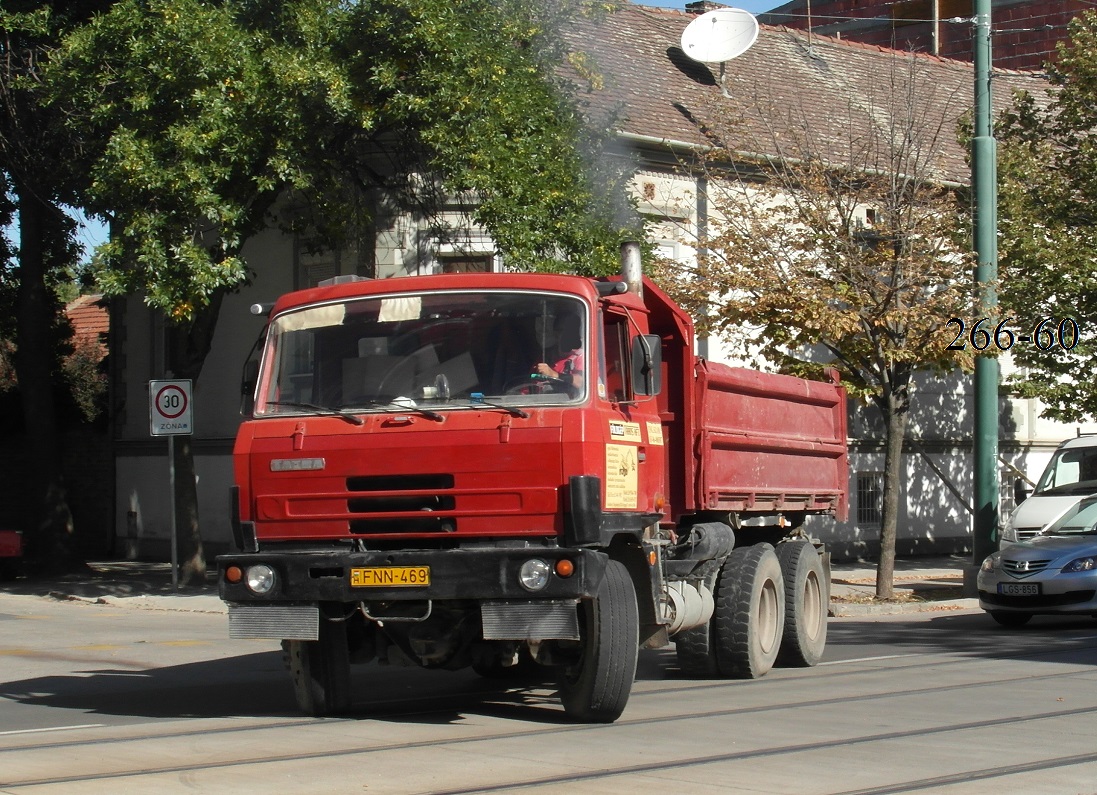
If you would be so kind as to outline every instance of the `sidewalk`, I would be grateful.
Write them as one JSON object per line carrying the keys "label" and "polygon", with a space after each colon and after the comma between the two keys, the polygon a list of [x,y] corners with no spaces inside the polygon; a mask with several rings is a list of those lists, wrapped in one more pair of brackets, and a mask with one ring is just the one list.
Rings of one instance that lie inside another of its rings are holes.
{"label": "sidewalk", "polygon": [[219,597],[215,578],[216,570],[212,565],[205,582],[176,588],[173,584],[171,565],[167,563],[136,561],[108,561],[104,562],[88,562],[88,572],[36,579],[21,578],[11,581],[0,581],[0,594],[24,595],[61,600],[77,600],[130,607],[179,611],[225,613],[226,609]]}
{"label": "sidewalk", "polygon": [[[89,562],[87,573],[32,580],[24,578],[0,583],[0,594],[8,594],[79,600],[130,607],[165,610],[225,613],[226,608],[219,598],[212,564],[205,583],[174,588],[170,564],[138,561]],[[894,579],[895,599],[879,603],[875,599],[876,564],[872,562],[832,563],[831,615],[841,617],[971,609],[978,609],[977,599],[963,598],[963,570],[972,564],[970,558],[958,556],[897,559]]]}
{"label": "sidewalk", "polygon": [[893,580],[894,598],[886,602],[875,601],[876,579],[876,562],[833,563],[831,569],[831,615],[839,617],[978,609],[978,599],[964,597],[964,571],[973,565],[971,556],[952,556],[915,557],[896,560]]}

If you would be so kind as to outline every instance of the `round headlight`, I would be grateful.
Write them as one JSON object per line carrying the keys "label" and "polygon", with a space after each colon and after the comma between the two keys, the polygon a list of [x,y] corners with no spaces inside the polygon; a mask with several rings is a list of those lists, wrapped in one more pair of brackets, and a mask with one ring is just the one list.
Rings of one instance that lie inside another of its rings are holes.
{"label": "round headlight", "polygon": [[246,573],[247,581],[247,585],[250,590],[257,594],[265,594],[270,592],[274,585],[275,579],[275,575],[273,569],[269,566],[265,564],[259,564],[248,567]]}
{"label": "round headlight", "polygon": [[548,583],[551,570],[549,563],[541,559],[531,559],[524,562],[520,568],[518,578],[522,587],[531,592],[542,590]]}
{"label": "round headlight", "polygon": [[1062,573],[1070,573],[1091,571],[1097,568],[1097,558],[1090,556],[1074,559],[1062,569]]}

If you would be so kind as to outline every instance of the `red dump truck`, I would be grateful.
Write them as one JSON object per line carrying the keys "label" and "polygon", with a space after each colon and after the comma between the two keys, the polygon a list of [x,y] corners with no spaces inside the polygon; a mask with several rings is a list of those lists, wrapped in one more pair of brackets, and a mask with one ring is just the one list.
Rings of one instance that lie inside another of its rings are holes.
{"label": "red dump truck", "polygon": [[808,514],[846,515],[848,502],[845,392],[839,385],[722,366],[696,357],[691,317],[639,272],[631,249],[621,276],[603,279],[541,274],[452,274],[372,280],[346,279],[285,295],[272,305],[252,308],[269,315],[267,327],[244,371],[244,415],[234,449],[233,532],[239,551],[218,558],[220,596],[227,604],[231,637],[281,639],[301,710],[317,716],[351,708],[351,664],[374,662],[446,669],[470,668],[487,677],[542,677],[556,681],[564,712],[575,721],[611,722],[623,712],[631,689],[639,649],[675,645],[680,668],[694,676],[754,678],[775,664],[814,665],[824,650],[829,599],[829,557],[801,529]]}

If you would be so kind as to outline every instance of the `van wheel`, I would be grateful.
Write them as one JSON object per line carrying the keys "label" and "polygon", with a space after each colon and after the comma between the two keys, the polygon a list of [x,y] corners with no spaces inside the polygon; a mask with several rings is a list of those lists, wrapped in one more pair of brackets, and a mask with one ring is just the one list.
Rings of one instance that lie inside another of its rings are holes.
{"label": "van wheel", "polygon": [[721,568],[715,595],[715,610],[712,620],[719,673],[725,677],[754,679],[762,676],[772,668],[780,648],[784,629],[785,593],[780,563],[772,545],[762,543],[734,550]]}
{"label": "van wheel", "polygon": [[560,673],[560,696],[566,714],[579,721],[609,723],[617,719],[626,707],[635,675],[639,641],[639,624],[635,589],[626,569],[620,562],[610,560],[594,599],[582,601],[578,607],[581,643],[578,660],[572,665],[564,666]]}
{"label": "van wheel", "polygon": [[819,555],[812,544],[806,541],[794,541],[780,544],[776,549],[783,576],[785,591],[785,612],[784,633],[777,661],[780,665],[797,667],[814,666],[821,660],[826,644],[829,601],[829,587]]}
{"label": "van wheel", "polygon": [[292,675],[295,698],[299,709],[310,716],[324,716],[346,711],[351,706],[351,688],[349,651],[345,622],[321,620],[318,641],[284,640],[283,645],[286,663]]}

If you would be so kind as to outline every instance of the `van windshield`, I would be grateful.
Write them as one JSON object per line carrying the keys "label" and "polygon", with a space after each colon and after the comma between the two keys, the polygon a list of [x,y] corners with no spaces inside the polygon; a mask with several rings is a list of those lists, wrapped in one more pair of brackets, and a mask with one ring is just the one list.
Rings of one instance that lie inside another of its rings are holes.
{"label": "van windshield", "polygon": [[297,413],[465,408],[487,403],[510,407],[577,402],[586,395],[584,374],[589,340],[584,302],[573,296],[495,291],[446,292],[363,297],[305,307],[275,316],[269,327],[255,409],[256,416]]}
{"label": "van windshield", "polygon": [[1037,495],[1063,495],[1097,493],[1097,446],[1066,449],[1059,451],[1055,454],[1044,471],[1033,493]]}

